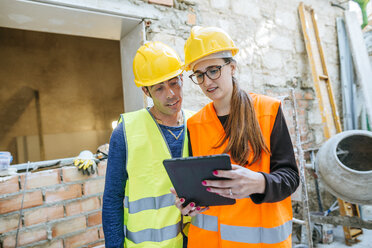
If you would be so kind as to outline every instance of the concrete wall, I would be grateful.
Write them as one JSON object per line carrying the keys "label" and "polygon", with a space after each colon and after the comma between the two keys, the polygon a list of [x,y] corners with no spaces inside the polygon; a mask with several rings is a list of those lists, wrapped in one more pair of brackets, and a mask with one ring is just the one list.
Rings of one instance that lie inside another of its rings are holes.
{"label": "concrete wall", "polygon": [[[35,100],[26,94],[25,88],[39,90],[42,122],[45,146],[48,146],[46,150],[46,159],[75,156],[83,149],[89,149],[94,152],[98,146],[109,141],[109,136],[112,130],[111,124],[123,111],[123,101],[120,60],[120,46],[119,41],[114,41],[20,30],[0,28],[0,108],[2,113],[8,110],[6,118],[1,118],[0,124],[3,128],[0,132],[0,150],[11,150],[14,155],[15,137],[28,137],[38,135],[36,117]],[[12,99],[17,99],[14,109],[9,112],[9,104]],[[33,161],[41,159],[33,153],[28,157]],[[38,148],[38,140],[30,145]],[[64,137],[55,142],[56,135]],[[18,108],[24,104],[25,108]]]}

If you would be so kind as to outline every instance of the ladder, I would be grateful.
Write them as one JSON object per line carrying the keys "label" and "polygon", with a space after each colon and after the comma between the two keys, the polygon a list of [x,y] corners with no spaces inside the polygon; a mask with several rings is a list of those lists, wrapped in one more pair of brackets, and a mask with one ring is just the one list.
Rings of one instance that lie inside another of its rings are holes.
{"label": "ladder", "polygon": [[[320,38],[314,9],[308,6],[305,6],[302,1],[299,6],[299,12],[302,29],[305,43],[310,65],[311,67],[313,80],[321,114],[324,134],[327,139],[342,131],[340,119],[336,107],[331,82],[326,64],[325,57]],[[339,209],[341,216],[355,216],[360,217],[359,209],[358,205],[346,202],[338,198]],[[343,226],[345,237],[345,241],[347,245],[355,242],[357,237],[363,233],[362,229],[353,227]]]}

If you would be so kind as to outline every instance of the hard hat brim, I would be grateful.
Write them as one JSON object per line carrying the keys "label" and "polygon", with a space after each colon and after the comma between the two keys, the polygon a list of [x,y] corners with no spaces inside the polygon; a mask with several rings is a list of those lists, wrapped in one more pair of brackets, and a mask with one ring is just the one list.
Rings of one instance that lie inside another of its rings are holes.
{"label": "hard hat brim", "polygon": [[205,54],[203,54],[196,58],[192,61],[191,61],[187,64],[183,65],[182,69],[186,71],[190,71],[192,69],[191,66],[194,63],[202,58],[212,54],[215,53],[223,51],[231,51],[232,55],[233,56],[234,56],[238,53],[239,49],[235,47],[227,47],[229,48],[216,49],[209,52]]}
{"label": "hard hat brim", "polygon": [[169,80],[173,78],[178,76],[183,73],[184,70],[182,69],[180,69],[175,72],[170,73],[159,78],[153,79],[155,80],[146,81],[146,82],[135,80],[134,81],[137,87],[141,87],[152,86]]}

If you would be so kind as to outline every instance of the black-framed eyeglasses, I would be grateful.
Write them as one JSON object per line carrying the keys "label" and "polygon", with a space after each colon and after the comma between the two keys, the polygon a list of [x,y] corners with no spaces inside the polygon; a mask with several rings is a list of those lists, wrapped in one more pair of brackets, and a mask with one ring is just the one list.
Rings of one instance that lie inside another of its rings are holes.
{"label": "black-framed eyeglasses", "polygon": [[229,64],[231,62],[229,61],[222,65],[214,66],[209,67],[205,72],[196,72],[190,75],[189,77],[195,84],[200,85],[204,82],[204,75],[206,75],[209,79],[214,80],[218,79],[221,75],[221,68],[224,66]]}

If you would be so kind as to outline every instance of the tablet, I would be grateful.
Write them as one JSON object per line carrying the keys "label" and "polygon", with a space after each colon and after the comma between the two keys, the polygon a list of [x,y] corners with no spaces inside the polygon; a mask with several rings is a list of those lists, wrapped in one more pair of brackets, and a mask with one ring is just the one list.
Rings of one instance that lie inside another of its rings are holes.
{"label": "tablet", "polygon": [[201,185],[203,180],[231,180],[216,177],[212,174],[214,170],[231,170],[231,164],[229,155],[225,154],[218,155],[194,157],[168,159],[163,161],[164,166],[179,197],[185,199],[183,206],[187,206],[191,202],[195,202],[197,206],[207,206],[230,205],[236,203],[235,199],[226,198],[214,193],[208,192],[205,186]]}

